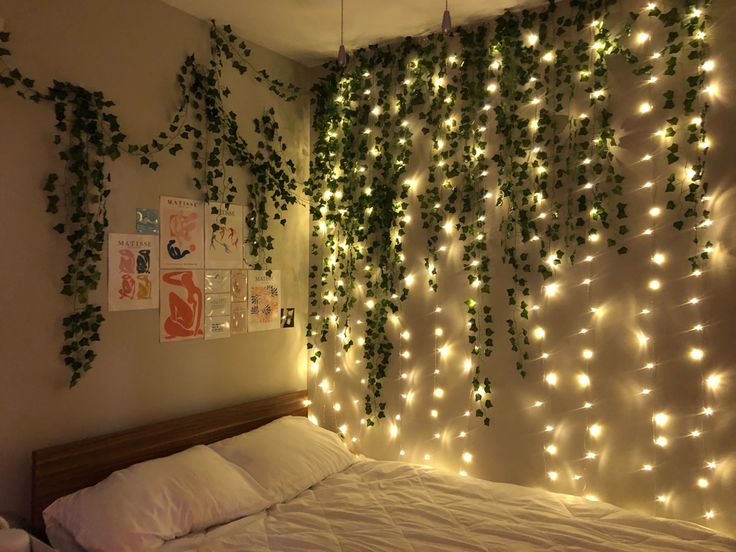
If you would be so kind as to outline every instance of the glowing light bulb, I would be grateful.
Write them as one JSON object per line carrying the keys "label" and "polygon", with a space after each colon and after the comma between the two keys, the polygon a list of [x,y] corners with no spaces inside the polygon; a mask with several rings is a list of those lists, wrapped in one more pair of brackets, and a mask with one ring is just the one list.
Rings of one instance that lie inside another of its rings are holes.
{"label": "glowing light bulb", "polygon": [[588,451],[585,456],[585,458],[589,460],[593,460],[597,458],[597,453],[590,451]]}
{"label": "glowing light bulb", "polygon": [[436,327],[434,333],[436,337],[437,335],[438,337],[443,335],[443,329],[438,327],[437,329]]}
{"label": "glowing light bulb", "polygon": [[551,372],[546,375],[545,380],[549,385],[553,386],[557,385],[558,381],[558,377],[556,373],[552,372]]}
{"label": "glowing light bulb", "polygon": [[588,349],[586,349],[582,351],[582,355],[584,359],[588,360],[593,358],[593,351]]}
{"label": "glowing light bulb", "polygon": [[546,425],[544,431],[547,432],[552,432],[554,430],[554,426],[550,425]]}
{"label": "glowing light bulb", "polygon": [[543,61],[548,62],[548,63],[554,61],[555,57],[555,55],[553,51],[547,51],[542,57]]}
{"label": "glowing light bulb", "polygon": [[533,330],[533,334],[535,338],[539,340],[544,339],[546,335],[546,331],[541,327],[537,327]]}
{"label": "glowing light bulb", "polygon": [[535,402],[532,406],[536,408],[538,408],[544,405],[544,402],[540,401],[535,401]]}
{"label": "glowing light bulb", "polygon": [[592,437],[596,438],[600,436],[602,432],[602,428],[599,424],[595,423],[589,427],[589,432]]}
{"label": "glowing light bulb", "polygon": [[555,471],[551,471],[547,474],[549,479],[554,482],[555,481],[557,481],[559,477],[559,474]]}
{"label": "glowing light bulb", "polygon": [[437,418],[438,416],[438,411],[435,409],[434,409],[430,411],[430,414],[432,418]]}
{"label": "glowing light bulb", "polygon": [[706,378],[706,384],[708,388],[714,391],[720,386],[721,382],[721,376],[718,374],[712,374]]}
{"label": "glowing light bulb", "polygon": [[700,488],[704,489],[708,487],[709,485],[709,481],[705,478],[699,478],[697,481],[697,486]]}
{"label": "glowing light bulb", "polygon": [[592,408],[593,404],[589,402],[585,402],[583,405],[584,410],[585,409],[589,409]]}
{"label": "glowing light bulb", "polygon": [[710,510],[705,512],[704,517],[709,520],[713,519],[715,516],[715,512],[712,510]]}
{"label": "glowing light bulb", "polygon": [[464,452],[462,456],[463,461],[467,463],[468,463],[472,462],[473,456],[470,452]]}
{"label": "glowing light bulb", "polygon": [[648,285],[649,289],[650,289],[655,291],[660,289],[661,287],[661,283],[658,279],[653,279],[649,281]]}
{"label": "glowing light bulb", "polygon": [[649,215],[652,217],[656,217],[660,216],[662,211],[661,208],[657,207],[652,207],[649,211]]}
{"label": "glowing light bulb", "polygon": [[709,407],[704,407],[702,410],[702,414],[706,416],[712,416],[714,412],[713,408]]}
{"label": "glowing light bulb", "polygon": [[660,253],[656,253],[651,257],[652,262],[658,265],[663,265],[666,261],[666,257],[664,254]]}
{"label": "glowing light bulb", "polygon": [[702,432],[701,431],[696,429],[690,432],[690,436],[694,438],[700,437],[702,434]]}
{"label": "glowing light bulb", "polygon": [[644,464],[642,468],[642,471],[646,471],[649,472],[653,471],[653,466],[649,464]]}
{"label": "glowing light bulb", "polygon": [[712,60],[708,60],[703,63],[701,67],[703,71],[708,72],[712,71],[715,67],[715,62]]}
{"label": "glowing light bulb", "polygon": [[545,285],[545,291],[546,295],[553,296],[554,296],[558,293],[559,289],[559,285],[555,283],[553,283]]}
{"label": "glowing light bulb", "polygon": [[444,390],[441,388],[435,388],[434,391],[434,396],[437,398],[442,398],[444,395]]}
{"label": "glowing light bulb", "polygon": [[558,449],[556,445],[552,444],[549,445],[544,448],[546,452],[551,455],[556,455],[558,451]]}
{"label": "glowing light bulb", "polygon": [[659,412],[653,416],[653,420],[655,424],[659,427],[663,427],[666,426],[669,420],[669,416],[667,414],[663,412]]}
{"label": "glowing light bulb", "polygon": [[599,241],[600,237],[600,235],[596,232],[591,232],[588,237],[589,241],[593,242],[594,243]]}
{"label": "glowing light bulb", "polygon": [[581,387],[589,387],[591,383],[590,377],[586,374],[579,374],[577,378],[578,382]]}
{"label": "glowing light bulb", "polygon": [[692,360],[699,361],[703,359],[704,357],[704,352],[702,349],[696,348],[692,348],[689,353],[689,355]]}
{"label": "glowing light bulb", "polygon": [[656,497],[656,501],[663,504],[667,502],[667,496],[665,495],[659,495]]}
{"label": "glowing light bulb", "polygon": [[639,112],[643,114],[646,114],[652,111],[653,108],[651,104],[647,102],[645,102],[639,105]]}
{"label": "glowing light bulb", "polygon": [[708,469],[715,470],[717,467],[717,463],[715,460],[711,460],[711,461],[706,462],[706,466]]}
{"label": "glowing light bulb", "polygon": [[647,388],[643,388],[641,392],[641,394],[645,395],[649,395],[651,393],[651,389]]}
{"label": "glowing light bulb", "polygon": [[669,441],[668,441],[667,437],[663,436],[658,436],[660,437],[655,438],[654,443],[658,446],[662,448],[666,447],[667,446]]}

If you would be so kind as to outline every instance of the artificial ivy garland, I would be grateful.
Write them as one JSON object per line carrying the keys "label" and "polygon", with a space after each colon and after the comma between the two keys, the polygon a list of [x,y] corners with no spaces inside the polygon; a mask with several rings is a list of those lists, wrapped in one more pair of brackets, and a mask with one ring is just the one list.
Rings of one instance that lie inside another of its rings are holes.
{"label": "artificial ivy garland", "polygon": [[[187,57],[177,76],[181,94],[178,110],[167,129],[148,144],[129,144],[112,109],[115,105],[100,92],[92,92],[71,83],[54,81],[45,93],[36,89],[34,81],[23,75],[19,69],[5,65],[0,73],[0,84],[16,90],[19,96],[37,103],[53,103],[56,116],[54,143],[59,147],[59,157],[64,163],[64,174],[50,173],[44,187],[47,197],[47,212],[63,218],[53,229],[66,236],[69,246],[69,261],[61,292],[74,300],[74,311],[63,319],[64,344],[60,352],[71,371],[70,387],[76,385],[83,374],[91,368],[96,355],[92,344],[100,339],[100,329],[104,320],[100,305],[91,304],[87,295],[99,285],[103,245],[108,225],[106,202],[112,190],[108,163],[127,153],[139,156],[141,164],[155,171],[159,167],[158,154],[166,152],[174,157],[188,146],[195,171],[194,185],[211,202],[224,202],[226,207],[236,199],[239,189],[229,171],[235,167],[245,168],[255,177],[246,184],[248,204],[247,239],[251,259],[256,269],[266,268],[272,261],[273,238],[269,233],[270,217],[285,225],[285,212],[296,200],[295,164],[286,155],[286,148],[272,107],[253,123],[259,139],[254,151],[242,137],[235,113],[227,109],[226,100],[231,91],[222,83],[222,73],[226,63],[243,75],[246,71],[283,101],[294,101],[299,89],[273,78],[266,71],[254,68],[248,59],[250,51],[229,26],[217,27],[213,20],[210,32],[211,58],[204,66],[192,56]],[[9,33],[0,33],[0,63],[11,53],[3,45],[11,39]]]}
{"label": "artificial ivy garland", "polygon": [[[314,87],[316,141],[307,192],[312,198],[313,237],[310,268],[310,320],[307,330],[311,362],[319,363],[323,355],[319,347],[334,331],[346,352],[356,344],[350,336],[362,310],[366,318],[362,343],[368,387],[364,408],[369,426],[386,415],[383,384],[394,347],[386,332],[387,318],[398,311],[409,292],[403,249],[409,193],[416,183],[406,178],[417,122],[422,133],[432,139],[431,159],[422,191],[416,195],[427,240],[425,263],[429,288],[438,291],[436,265],[441,252],[440,233],[456,232],[464,247],[463,260],[470,291],[467,298],[468,340],[474,360],[472,386],[477,415],[490,425],[491,379],[482,360],[493,353],[495,326],[489,298],[496,288],[507,296],[510,312],[505,324],[511,348],[518,353],[517,371],[526,376],[530,280],[535,272],[546,280],[562,262],[579,262],[583,245],[606,235],[607,244],[623,255],[628,250],[614,237],[628,234],[623,175],[618,170],[616,131],[611,124],[609,62],[615,57],[622,58],[646,85],[665,77],[670,84],[660,105],[673,113],[660,135],[665,142],[670,170],[665,189],[669,196],[666,207],[681,214],[675,228],[708,226],[710,213],[702,206],[708,187],[704,177],[707,143],[705,121],[709,106],[704,98],[708,51],[705,32],[711,0],[676,0],[666,9],[650,2],[641,13],[632,13],[620,29],[610,27],[610,9],[618,0],[571,0],[568,16],[551,0],[545,10],[505,13],[492,24],[457,30],[457,40],[438,34],[355,51],[346,69],[327,63],[328,72]],[[667,35],[665,48],[642,60],[628,46],[640,17],[658,24]],[[500,241],[503,262],[513,267],[511,282],[493,287],[488,236]],[[502,218],[496,232],[488,225],[488,206],[494,199]],[[694,271],[708,258],[708,246],[689,259]],[[581,97],[587,98],[588,111],[575,111]],[[364,308],[354,298],[359,289],[367,296]],[[488,156],[489,133],[497,149]],[[674,92],[685,84],[683,96]]]}

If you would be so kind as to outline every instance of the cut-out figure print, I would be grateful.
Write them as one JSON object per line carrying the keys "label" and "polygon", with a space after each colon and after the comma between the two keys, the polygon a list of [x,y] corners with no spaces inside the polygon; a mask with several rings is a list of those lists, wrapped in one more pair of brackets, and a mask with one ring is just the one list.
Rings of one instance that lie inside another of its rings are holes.
{"label": "cut-out figure print", "polygon": [[135,293],[136,284],[134,278],[129,274],[123,274],[121,279],[121,283],[120,287],[118,291],[120,299],[134,299]]}
{"label": "cut-out figure print", "polygon": [[181,211],[170,215],[169,220],[169,233],[172,238],[167,242],[167,250],[171,258],[177,260],[182,258],[196,250],[196,244],[192,243],[191,232],[196,229],[196,221],[198,217],[198,213],[185,213]]}
{"label": "cut-out figure print", "polygon": [[135,273],[135,258],[134,254],[131,250],[127,249],[120,250],[119,265],[119,269],[121,273],[126,274],[131,274]]}
{"label": "cut-out figure print", "polygon": [[165,337],[167,339],[191,337],[203,335],[202,327],[203,295],[201,290],[196,285],[191,271],[166,272],[162,279],[169,285],[178,287],[184,298],[175,291],[170,291],[168,296],[169,314],[164,323]]}
{"label": "cut-out figure print", "polygon": [[221,225],[217,231],[213,232],[210,242],[210,250],[215,250],[218,245],[222,247],[225,253],[229,253],[239,245],[240,241],[236,228],[231,227],[227,227]]}
{"label": "cut-out figure print", "polygon": [[150,273],[150,250],[140,250],[136,258],[136,268],[138,274],[146,274]]}
{"label": "cut-out figure print", "polygon": [[136,276],[137,282],[137,291],[136,295],[137,299],[142,300],[152,299],[152,292],[153,286],[151,280],[147,274],[140,274]]}
{"label": "cut-out figure print", "polygon": [[277,313],[280,315],[279,295],[277,287],[268,285],[269,286],[257,286],[252,289],[250,304],[250,312],[251,316],[256,316],[259,323],[269,323]]}

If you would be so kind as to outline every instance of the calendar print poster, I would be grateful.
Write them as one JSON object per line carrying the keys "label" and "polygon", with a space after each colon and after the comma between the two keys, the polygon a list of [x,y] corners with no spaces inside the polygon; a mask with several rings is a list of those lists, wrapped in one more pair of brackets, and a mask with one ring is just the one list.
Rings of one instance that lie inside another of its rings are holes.
{"label": "calendar print poster", "polygon": [[158,236],[150,236],[135,234],[122,234],[110,233],[108,247],[108,307],[110,311],[117,311],[151,309],[157,308],[159,300],[158,271],[158,250],[159,240]]}
{"label": "calendar print poster", "polygon": [[248,276],[248,317],[247,328],[249,332],[269,330],[280,328],[281,298],[281,272],[274,269],[269,276],[266,271],[250,270]]}
{"label": "calendar print poster", "polygon": [[204,202],[189,199],[161,196],[160,201],[160,225],[161,269],[178,268],[204,268]]}

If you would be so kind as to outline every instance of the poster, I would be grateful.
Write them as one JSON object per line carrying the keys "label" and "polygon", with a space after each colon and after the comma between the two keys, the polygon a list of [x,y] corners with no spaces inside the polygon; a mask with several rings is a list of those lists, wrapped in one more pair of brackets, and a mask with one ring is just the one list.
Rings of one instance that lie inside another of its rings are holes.
{"label": "poster", "polygon": [[[226,208],[225,203],[206,203],[205,208],[205,267],[210,268],[224,268],[237,269],[243,267],[243,243],[244,221],[244,206],[231,204]],[[216,231],[212,228],[216,226]]]}
{"label": "poster", "polygon": [[231,288],[232,302],[243,302],[247,301],[247,292],[248,294],[247,286],[248,270],[233,270],[230,275],[231,283]]}
{"label": "poster", "polygon": [[138,208],[136,210],[136,232],[140,234],[159,234],[159,213],[158,209]]}
{"label": "poster", "polygon": [[108,307],[110,311],[138,310],[143,309],[155,309],[158,305],[158,244],[159,240],[158,236],[148,236],[136,234],[120,234],[110,233],[108,244]]}
{"label": "poster", "polygon": [[203,202],[188,199],[160,196],[161,269],[176,268],[204,268],[204,247]]}
{"label": "poster", "polygon": [[202,270],[162,270],[160,286],[160,341],[165,342],[192,339],[201,339],[204,334],[203,326],[204,322],[204,305],[203,282],[204,278]]}
{"label": "poster", "polygon": [[280,284],[281,276],[280,271],[276,270],[271,271],[271,276],[267,276],[267,271],[260,271],[250,270],[248,276],[248,300],[249,310],[247,326],[249,332],[279,329],[281,320],[281,293]]}
{"label": "poster", "polygon": [[205,293],[230,293],[231,286],[230,281],[230,270],[205,270]]}
{"label": "poster", "polygon": [[209,294],[205,295],[205,316],[208,317],[229,316],[231,311],[230,293],[219,293],[217,294]]}
{"label": "poster", "polygon": [[211,317],[207,318],[205,328],[205,340],[220,339],[230,337],[231,332],[230,327],[230,316],[221,316],[217,317]]}
{"label": "poster", "polygon": [[248,302],[231,303],[231,334],[242,334],[247,332]]}

